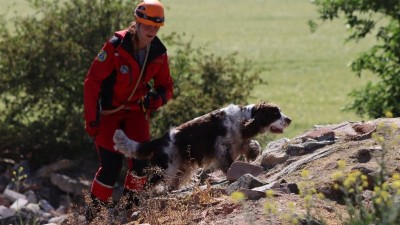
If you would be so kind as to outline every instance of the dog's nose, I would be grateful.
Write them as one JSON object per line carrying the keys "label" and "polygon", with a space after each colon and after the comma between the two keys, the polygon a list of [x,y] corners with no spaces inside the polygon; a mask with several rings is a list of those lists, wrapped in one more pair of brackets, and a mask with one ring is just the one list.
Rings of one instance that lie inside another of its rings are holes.
{"label": "dog's nose", "polygon": [[287,125],[289,125],[291,122],[292,121],[291,118],[287,117],[286,116],[284,120]]}

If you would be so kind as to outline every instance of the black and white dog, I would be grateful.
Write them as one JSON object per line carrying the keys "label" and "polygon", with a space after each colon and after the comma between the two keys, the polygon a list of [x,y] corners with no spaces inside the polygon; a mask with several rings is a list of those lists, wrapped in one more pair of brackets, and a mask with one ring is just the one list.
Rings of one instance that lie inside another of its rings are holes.
{"label": "black and white dog", "polygon": [[180,184],[189,179],[198,167],[210,167],[221,170],[226,173],[230,166],[240,155],[244,155],[248,160],[254,160],[259,154],[259,148],[250,147],[251,139],[257,135],[265,132],[280,133],[291,123],[291,119],[282,113],[277,105],[270,103],[262,103],[243,106],[232,104],[224,108],[216,110],[187,122],[177,127],[173,128],[163,136],[145,143],[139,143],[132,140],[127,137],[122,130],[116,130],[113,137],[115,145],[114,148],[122,153],[126,156],[138,159],[149,159],[154,166],[160,167],[163,171],[163,179],[168,182],[169,189],[174,189],[178,188]]}

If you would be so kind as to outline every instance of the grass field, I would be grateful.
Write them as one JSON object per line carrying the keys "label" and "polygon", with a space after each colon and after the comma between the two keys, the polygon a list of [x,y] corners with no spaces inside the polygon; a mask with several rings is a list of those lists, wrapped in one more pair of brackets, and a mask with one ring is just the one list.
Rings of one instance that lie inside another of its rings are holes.
{"label": "grass field", "polygon": [[369,48],[373,43],[374,39],[370,38],[358,43],[345,43],[346,31],[344,21],[338,21],[322,24],[316,33],[311,33],[307,23],[311,19],[316,19],[318,15],[314,6],[307,0],[250,0],[246,1],[236,0],[205,0],[201,1],[189,0],[176,0],[172,1],[164,1],[168,8],[166,12],[166,25],[160,33],[182,32],[187,34],[188,38],[193,38],[194,44],[200,46],[204,46],[211,52],[222,55],[237,51],[240,57],[250,59],[266,69],[261,75],[269,84],[255,87],[253,96],[249,96],[249,101],[256,102],[263,100],[268,100],[279,104],[285,113],[293,118],[293,122],[284,135],[290,138],[310,128],[316,124],[322,124],[337,123],[348,120],[360,120],[368,118],[361,118],[350,112],[342,112],[342,108],[351,101],[347,94],[352,90],[362,87],[368,80],[372,79],[371,75],[360,78],[356,77],[346,65],[362,51]]}
{"label": "grass field", "polygon": [[[340,111],[343,107],[352,100],[347,96],[351,90],[360,88],[369,80],[373,79],[370,74],[359,79],[351,71],[346,65],[362,51],[370,47],[374,40],[370,38],[358,43],[345,43],[346,31],[344,21],[338,21],[322,24],[315,33],[311,33],[307,24],[308,20],[317,18],[316,8],[307,0],[197,0],[163,0],[166,9],[166,26],[159,31],[161,35],[173,32],[185,33],[187,38],[193,40],[193,46],[204,46],[208,52],[223,56],[233,52],[238,52],[241,59],[249,59],[265,69],[261,76],[268,84],[254,87],[253,95],[248,97],[250,102],[271,101],[279,104],[284,112],[294,120],[284,136],[290,138],[318,124],[339,123],[343,121],[369,119],[357,117],[354,113]],[[0,0],[1,13],[14,2],[12,9],[16,9],[20,13],[29,12],[26,1],[16,0],[12,1]]]}

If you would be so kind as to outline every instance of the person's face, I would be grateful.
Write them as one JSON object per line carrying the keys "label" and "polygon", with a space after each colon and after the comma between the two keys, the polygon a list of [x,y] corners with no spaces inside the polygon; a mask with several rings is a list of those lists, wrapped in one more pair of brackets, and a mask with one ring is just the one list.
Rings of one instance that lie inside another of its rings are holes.
{"label": "person's face", "polygon": [[158,32],[160,28],[159,26],[154,26],[142,24],[140,24],[139,27],[138,37],[140,42],[140,46],[143,47],[147,45],[151,42]]}

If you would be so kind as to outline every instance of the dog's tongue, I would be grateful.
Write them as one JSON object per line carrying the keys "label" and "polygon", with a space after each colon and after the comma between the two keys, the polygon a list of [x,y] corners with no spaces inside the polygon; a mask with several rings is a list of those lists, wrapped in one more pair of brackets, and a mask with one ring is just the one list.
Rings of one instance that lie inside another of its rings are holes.
{"label": "dog's tongue", "polygon": [[283,133],[283,130],[278,128],[274,126],[271,126],[270,128],[270,132],[273,133]]}

